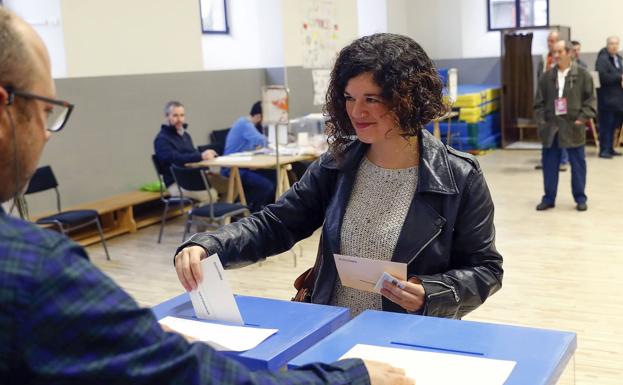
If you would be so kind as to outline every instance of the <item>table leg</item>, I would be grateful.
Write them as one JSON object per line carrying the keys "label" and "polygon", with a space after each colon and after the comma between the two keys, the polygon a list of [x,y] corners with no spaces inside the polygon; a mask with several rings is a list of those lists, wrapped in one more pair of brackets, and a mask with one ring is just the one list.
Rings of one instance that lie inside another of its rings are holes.
{"label": "table leg", "polygon": [[276,191],[276,195],[275,200],[278,200],[282,194],[286,192],[290,187],[289,179],[287,170],[289,165],[281,165],[280,168],[280,182],[282,182],[277,185]]}
{"label": "table leg", "polygon": [[229,203],[233,203],[235,196],[235,190],[236,186],[235,181],[236,176],[240,177],[239,176],[238,168],[237,167],[234,167],[230,168],[230,175],[228,179],[228,188],[226,198],[226,202]]}
{"label": "table leg", "polygon": [[[232,167],[231,169],[230,178],[232,178],[233,177],[235,185],[235,189],[237,194],[234,194],[239,196],[240,203],[246,206],[247,204],[246,198],[243,187],[238,167]],[[229,203],[233,203],[233,200]],[[231,180],[230,183],[232,183]]]}
{"label": "table leg", "polygon": [[441,139],[440,131],[439,122],[438,120],[434,120],[433,124],[434,124],[433,134],[435,138],[440,139]]}

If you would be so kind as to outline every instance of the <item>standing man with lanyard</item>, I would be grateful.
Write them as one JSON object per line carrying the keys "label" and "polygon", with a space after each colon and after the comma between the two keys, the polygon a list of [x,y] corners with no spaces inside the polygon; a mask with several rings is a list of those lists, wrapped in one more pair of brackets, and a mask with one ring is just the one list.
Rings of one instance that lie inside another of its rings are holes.
{"label": "standing man with lanyard", "polygon": [[572,61],[572,53],[573,47],[570,42],[558,41],[554,48],[555,67],[548,71],[540,78],[534,104],[534,111],[539,129],[539,135],[542,141],[542,159],[545,195],[535,209],[541,211],[555,207],[559,172],[559,166],[562,149],[567,149],[571,166],[572,178],[572,191],[578,212],[587,210],[587,198],[585,194],[586,176],[585,143],[586,139],[585,128],[586,121],[595,116],[595,96],[591,75]]}
{"label": "standing man with lanyard", "polygon": [[599,74],[600,84],[598,91],[599,124],[600,158],[610,159],[614,156],[619,156],[622,154],[614,150],[614,141],[613,137],[615,129],[622,126],[623,120],[623,58],[618,54],[619,46],[619,37],[612,36],[607,39],[607,46],[600,50],[596,63],[596,70]]}
{"label": "standing man with lanyard", "polygon": [[[539,61],[537,68],[537,83],[545,73],[555,67],[556,61],[554,53],[556,43],[560,40],[559,37],[560,35],[558,30],[552,29],[549,33],[547,37],[547,45],[548,49],[547,53],[542,55]],[[565,149],[562,149],[559,171],[566,171],[569,162],[568,155]],[[540,164],[535,167],[537,169],[542,169],[543,165]]]}

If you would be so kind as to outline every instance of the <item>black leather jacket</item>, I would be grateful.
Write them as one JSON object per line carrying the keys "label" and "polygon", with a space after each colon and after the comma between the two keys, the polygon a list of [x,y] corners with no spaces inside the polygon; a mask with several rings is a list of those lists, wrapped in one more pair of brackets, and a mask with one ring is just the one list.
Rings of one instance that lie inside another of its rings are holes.
{"label": "black leather jacket", "polygon": [[[501,256],[495,248],[494,209],[490,194],[478,163],[472,156],[445,146],[425,130],[420,135],[420,156],[418,185],[391,261],[408,263],[408,277],[416,276],[421,279],[426,293],[425,305],[420,314],[452,318],[460,318],[483,303],[490,295],[500,289],[503,273]],[[293,185],[276,203],[251,216],[213,232],[196,234],[178,249],[195,244],[204,247],[209,254],[217,252],[226,267],[248,264],[290,249],[296,242],[309,236],[322,225],[322,260],[312,296],[312,303],[329,304],[337,275],[333,254],[339,252],[341,225],[360,162],[369,146],[356,140],[350,146],[339,163],[328,153],[312,164],[301,180]],[[405,312],[403,308],[383,298],[383,310]]]}

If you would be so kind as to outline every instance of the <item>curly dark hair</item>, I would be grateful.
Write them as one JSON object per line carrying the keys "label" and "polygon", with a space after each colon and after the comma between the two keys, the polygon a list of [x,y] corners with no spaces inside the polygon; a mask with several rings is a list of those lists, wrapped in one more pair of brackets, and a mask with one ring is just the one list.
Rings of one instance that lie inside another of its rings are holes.
{"label": "curly dark hair", "polygon": [[405,36],[387,33],[379,33],[357,39],[340,51],[332,71],[326,97],[324,112],[327,116],[326,129],[330,152],[339,159],[347,144],[351,142],[355,131],[347,114],[344,93],[346,85],[350,79],[364,73],[371,73],[374,80],[381,89],[381,97],[392,113],[403,137],[417,136],[420,130],[432,120],[445,114],[448,108],[442,97],[443,84],[433,63],[420,45],[410,38]]}

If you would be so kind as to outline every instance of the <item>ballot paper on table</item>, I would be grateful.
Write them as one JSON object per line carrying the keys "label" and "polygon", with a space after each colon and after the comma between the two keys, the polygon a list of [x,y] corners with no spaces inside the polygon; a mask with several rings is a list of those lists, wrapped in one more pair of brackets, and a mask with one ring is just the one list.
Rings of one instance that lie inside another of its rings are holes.
{"label": "ballot paper on table", "polygon": [[401,280],[406,280],[407,266],[405,263],[394,262],[334,254],[335,263],[342,285],[365,291],[380,293],[381,290],[377,288],[377,282],[382,278],[384,271],[395,277]]}
{"label": "ballot paper on table", "polygon": [[159,321],[160,323],[165,325],[177,332],[207,343],[215,349],[222,351],[244,351],[252,349],[278,331],[277,329],[270,329],[225,325],[169,316]]}
{"label": "ballot paper on table", "polygon": [[220,162],[221,163],[240,162],[252,161],[253,160],[253,156],[249,155],[228,155],[226,156],[220,157],[216,157],[213,161],[217,166]]}
{"label": "ballot paper on table", "polygon": [[358,358],[383,362],[387,363],[395,367],[404,369],[406,376],[412,378],[417,385],[503,385],[516,365],[515,361],[500,360],[462,355],[394,348],[357,344],[340,358]]}
{"label": "ballot paper on table", "polygon": [[214,254],[209,257],[201,261],[203,276],[203,280],[199,283],[198,288],[190,292],[190,297],[196,316],[201,319],[225,322],[239,325],[243,325],[244,323],[231,289],[224,273],[224,269],[217,254]]}

